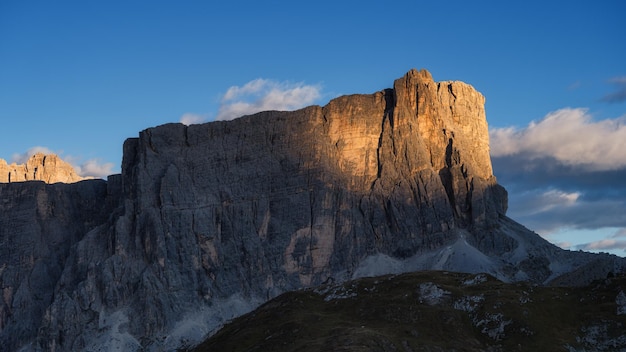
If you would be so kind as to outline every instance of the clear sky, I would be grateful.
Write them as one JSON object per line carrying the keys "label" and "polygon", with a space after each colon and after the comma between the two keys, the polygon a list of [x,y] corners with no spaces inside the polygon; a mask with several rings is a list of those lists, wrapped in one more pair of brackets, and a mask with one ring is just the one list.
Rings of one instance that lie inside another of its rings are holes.
{"label": "clear sky", "polygon": [[411,68],[427,68],[436,80],[461,80],[472,85],[486,96],[495,174],[510,193],[509,215],[563,248],[605,251],[626,257],[626,1],[374,1],[186,1],[62,1],[0,0],[0,117],[2,132],[0,159],[21,162],[30,151],[41,150],[53,151],[74,164],[82,174],[101,176],[120,171],[123,141],[144,129],[168,122],[200,122],[226,118],[260,109],[293,109],[309,104],[324,104],[338,94],[372,93],[388,87]]}

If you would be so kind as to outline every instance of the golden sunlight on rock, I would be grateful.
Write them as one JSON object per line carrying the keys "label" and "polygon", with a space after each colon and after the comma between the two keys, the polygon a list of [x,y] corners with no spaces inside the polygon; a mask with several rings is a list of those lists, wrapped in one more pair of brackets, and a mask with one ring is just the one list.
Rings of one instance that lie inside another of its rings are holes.
{"label": "golden sunlight on rock", "polygon": [[7,164],[5,160],[0,159],[0,183],[21,182],[25,181],[38,180],[48,183],[55,183],[59,182],[66,183],[72,183],[80,181],[85,178],[79,176],[71,165],[60,158],[56,155],[52,154],[47,155],[42,153],[38,153],[31,156],[24,165],[15,163]]}

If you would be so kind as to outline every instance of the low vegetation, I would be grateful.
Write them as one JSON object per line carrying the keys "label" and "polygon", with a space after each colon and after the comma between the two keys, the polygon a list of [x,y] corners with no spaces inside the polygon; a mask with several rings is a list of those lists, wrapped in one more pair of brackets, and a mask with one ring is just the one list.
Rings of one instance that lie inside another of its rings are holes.
{"label": "low vegetation", "polygon": [[626,277],[611,277],[583,288],[534,286],[522,283],[507,284],[485,274],[472,275],[448,272],[418,272],[400,275],[365,278],[339,285],[329,285],[284,294],[266,303],[253,312],[235,319],[198,347],[193,351],[578,351],[626,351]]}

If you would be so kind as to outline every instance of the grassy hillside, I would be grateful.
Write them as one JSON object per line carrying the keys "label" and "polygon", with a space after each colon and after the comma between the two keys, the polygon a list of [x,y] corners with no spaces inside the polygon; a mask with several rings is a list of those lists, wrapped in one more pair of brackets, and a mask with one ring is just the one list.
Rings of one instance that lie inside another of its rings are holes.
{"label": "grassy hillside", "polygon": [[542,287],[523,284],[506,284],[484,274],[475,275],[446,272],[419,272],[402,275],[366,278],[339,285],[328,285],[317,288],[283,294],[252,312],[233,321],[193,351],[626,351],[626,277],[620,277],[607,279],[584,288]]}

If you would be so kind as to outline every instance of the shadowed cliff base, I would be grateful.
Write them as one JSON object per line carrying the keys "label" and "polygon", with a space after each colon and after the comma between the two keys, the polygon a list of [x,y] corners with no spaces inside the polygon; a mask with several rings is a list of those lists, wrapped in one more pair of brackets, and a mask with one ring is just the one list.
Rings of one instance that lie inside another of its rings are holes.
{"label": "shadowed cliff base", "polygon": [[[579,285],[625,270],[625,259],[613,256],[563,251],[506,217],[507,195],[492,174],[483,96],[463,82],[434,82],[428,71],[411,70],[390,88],[373,94],[338,97],[323,107],[314,106],[291,112],[268,111],[234,120],[187,126],[171,124],[150,128],[125,142],[122,174],[110,177],[102,194],[80,193],[109,215],[105,217],[68,205],[82,215],[70,213],[65,206],[54,207],[55,216],[83,221],[84,230],[77,235],[61,234],[70,251],[64,256],[44,252],[26,260],[1,258],[14,274],[0,274],[11,294],[3,296],[0,342],[12,349],[25,345],[32,350],[98,350],[104,346],[129,350],[173,349],[199,342],[227,320],[246,312],[281,293],[330,281],[340,282],[359,277],[432,269],[490,274],[502,280]],[[17,294],[29,279],[32,267],[47,268],[50,259],[60,264],[61,274],[49,276],[55,293],[39,300]],[[26,222],[41,223],[42,212],[28,212],[0,218],[3,227],[17,217]],[[19,319],[28,303],[40,312],[41,321],[27,323]],[[25,201],[16,194],[2,194],[4,204],[15,211]],[[16,234],[25,239],[47,233],[46,225]],[[84,181],[67,187],[72,190],[97,181]],[[8,185],[29,190],[30,183]],[[53,190],[43,185],[43,193]]]}

